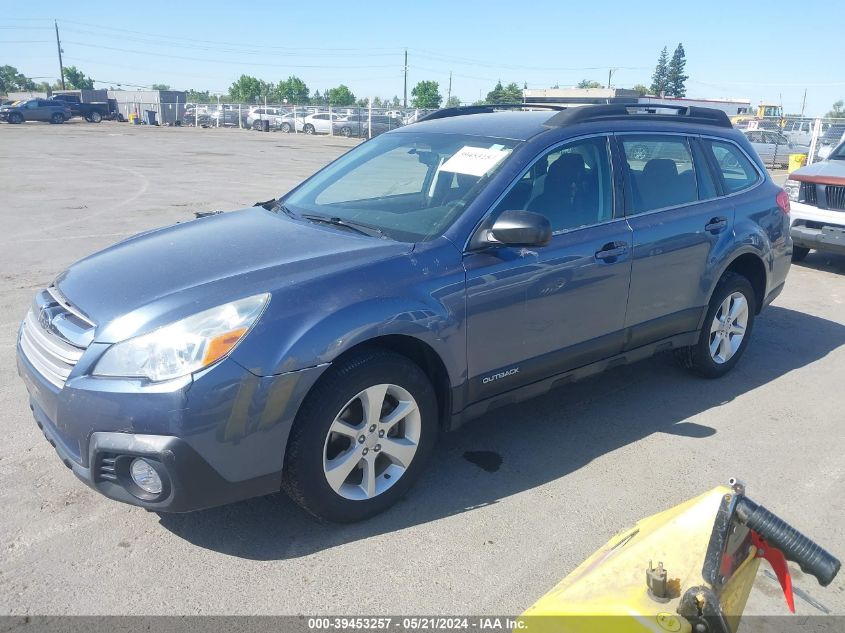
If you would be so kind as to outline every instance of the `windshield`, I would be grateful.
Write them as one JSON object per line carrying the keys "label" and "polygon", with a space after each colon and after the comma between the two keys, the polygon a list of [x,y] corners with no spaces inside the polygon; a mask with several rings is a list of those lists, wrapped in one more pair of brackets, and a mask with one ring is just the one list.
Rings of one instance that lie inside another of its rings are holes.
{"label": "windshield", "polygon": [[441,235],[460,215],[502,165],[518,142],[512,140],[448,134],[414,133],[400,133],[381,136],[359,146],[331,165],[282,201],[285,208],[295,215],[317,215],[376,228],[385,236],[400,241],[426,241]]}
{"label": "windshield", "polygon": [[838,160],[845,160],[845,142],[843,142],[830,154],[829,159]]}

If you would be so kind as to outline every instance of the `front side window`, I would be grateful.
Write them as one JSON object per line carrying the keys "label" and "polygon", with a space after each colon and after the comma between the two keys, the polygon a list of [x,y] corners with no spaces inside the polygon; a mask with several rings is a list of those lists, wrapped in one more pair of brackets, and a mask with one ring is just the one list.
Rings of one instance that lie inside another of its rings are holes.
{"label": "front side window", "polygon": [[607,137],[597,137],[574,142],[554,149],[541,157],[511,189],[493,211],[495,216],[506,210],[528,210],[547,216],[554,232],[596,224],[613,218],[613,197],[608,142]]}
{"label": "front side window", "polygon": [[628,167],[629,181],[628,196],[629,208],[633,214],[695,202],[698,198],[695,172],[688,142],[684,137],[668,135],[625,135],[620,137]]}
{"label": "front side window", "polygon": [[284,207],[294,214],[334,218],[379,229],[387,238],[410,242],[430,240],[440,235],[455,221],[506,161],[518,142],[514,140],[450,134],[422,133],[398,133],[378,137],[354,149],[308,181],[283,200]]}
{"label": "front side window", "polygon": [[713,140],[704,140],[705,144],[710,150],[718,168],[718,173],[722,183],[723,190],[727,193],[732,193],[749,187],[759,180],[759,174],[745,154],[735,144]]}

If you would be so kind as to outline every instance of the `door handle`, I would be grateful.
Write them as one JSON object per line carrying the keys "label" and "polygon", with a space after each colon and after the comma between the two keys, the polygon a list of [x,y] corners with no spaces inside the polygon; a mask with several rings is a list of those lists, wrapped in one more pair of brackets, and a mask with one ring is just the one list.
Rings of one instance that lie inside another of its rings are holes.
{"label": "door handle", "polygon": [[621,242],[613,242],[604,245],[600,250],[595,253],[595,258],[602,261],[613,260],[624,255],[628,249],[626,244]]}
{"label": "door handle", "polygon": [[711,233],[715,234],[720,232],[727,227],[727,218],[723,217],[715,217],[710,220],[705,226],[705,230]]}

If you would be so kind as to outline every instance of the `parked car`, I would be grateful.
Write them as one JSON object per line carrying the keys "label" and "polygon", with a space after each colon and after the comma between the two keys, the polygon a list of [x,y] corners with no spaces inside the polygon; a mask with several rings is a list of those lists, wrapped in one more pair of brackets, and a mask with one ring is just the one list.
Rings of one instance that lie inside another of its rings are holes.
{"label": "parked car", "polygon": [[747,130],[745,134],[756,152],[767,166],[784,166],[788,165],[790,154],[808,154],[809,146],[797,144],[790,141],[783,133],[774,130]]}
{"label": "parked car", "polygon": [[[790,141],[799,145],[804,145],[809,146],[812,141],[813,131],[815,124],[815,120],[811,119],[798,119],[800,120],[788,121],[783,129],[783,133]],[[822,121],[821,128],[822,134],[829,128],[830,124]]]}
{"label": "parked car", "polygon": [[[730,373],[748,347],[756,315],[782,291],[790,265],[789,196],[772,181],[760,159],[723,112],[691,107],[674,114],[644,114],[620,105],[594,105],[553,112],[452,108],[359,145],[280,198],[237,212],[221,213],[137,235],[75,263],[36,295],[17,336],[17,365],[38,424],[70,470],[105,496],[156,511],[189,511],[283,490],[310,513],[334,521],[355,521],[383,511],[407,492],[430,458],[438,434],[503,405],[541,394],[561,384],[672,348],[682,366],[710,379]],[[646,145],[650,158],[641,165],[628,159],[634,145]]]}
{"label": "parked car", "polygon": [[63,123],[73,117],[70,109],[66,104],[44,99],[34,98],[16,102],[11,105],[0,106],[0,119],[13,124],[29,121],[42,121],[57,124]]}
{"label": "parked car", "polygon": [[258,120],[265,120],[272,121],[277,117],[285,113],[281,108],[260,106],[262,107],[252,107],[248,112],[245,119],[246,127],[252,128],[254,122]]}
{"label": "parked car", "polygon": [[[344,136],[355,136],[365,138],[370,138],[402,126],[401,120],[384,115],[379,115],[357,114],[347,117],[344,122],[339,123],[339,133]],[[372,128],[372,134],[370,134],[370,128]]]}
{"label": "parked car", "polygon": [[62,93],[51,95],[50,100],[67,105],[70,109],[73,116],[84,118],[87,122],[98,123],[105,119],[110,120],[117,117],[117,106],[115,101],[108,102],[83,102],[79,95]]}
{"label": "parked car", "polygon": [[802,261],[812,249],[828,252],[845,254],[845,142],[842,142],[830,152],[826,159],[801,168],[791,173],[784,187],[792,201],[791,234],[794,244],[792,257],[793,261]]}
{"label": "parked car", "polygon": [[273,119],[273,127],[285,133],[291,133],[298,130],[302,130],[304,123],[304,118],[310,113],[306,110],[302,109],[284,113],[278,116]]}
{"label": "parked car", "polygon": [[817,143],[818,147],[817,153],[819,158],[824,159],[828,158],[831,154],[834,148],[838,146],[841,142],[845,141],[845,123],[836,123],[830,125],[825,133],[819,139]]}
{"label": "parked car", "polygon": [[[301,122],[301,130],[306,134],[331,134],[329,133],[339,134],[342,123],[346,121],[346,115],[326,112],[317,112],[304,117]],[[299,120],[296,124],[299,125]]]}

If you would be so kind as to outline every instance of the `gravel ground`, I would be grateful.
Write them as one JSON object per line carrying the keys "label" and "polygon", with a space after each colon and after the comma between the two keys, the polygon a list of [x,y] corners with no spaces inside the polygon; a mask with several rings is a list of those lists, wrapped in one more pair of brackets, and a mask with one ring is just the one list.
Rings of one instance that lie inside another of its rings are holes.
{"label": "gravel ground", "polygon": [[[70,475],[34,424],[15,367],[15,333],[32,295],[74,260],[138,231],[192,218],[192,211],[235,208],[274,197],[356,143],[350,140],[226,130],[131,127],[124,123],[0,126],[0,195],[3,201],[0,252],[0,418],[0,614],[284,614],[519,613],[616,532],[640,518],[680,502],[735,475],[747,480],[750,495],[841,556],[845,555],[845,433],[842,384],[845,365],[845,258],[813,253],[791,271],[785,292],[757,321],[752,344],[734,373],[719,381],[702,381],[683,372],[665,355],[557,390],[536,400],[494,412],[441,439],[429,469],[412,493],[390,511],[365,523],[347,526],[318,525],[280,494],[189,515],[161,516],[104,499]],[[835,613],[845,615],[845,573],[825,590],[796,570],[793,581]],[[748,613],[779,614],[787,612],[775,581],[759,574]],[[501,468],[490,473],[464,458],[465,451],[494,451],[502,457]],[[798,614],[819,614],[798,598]]]}

